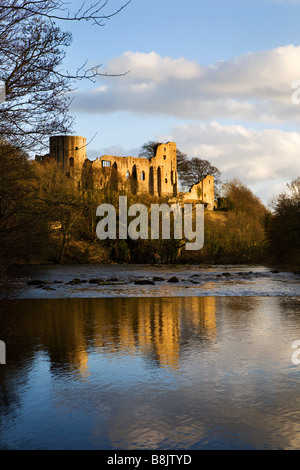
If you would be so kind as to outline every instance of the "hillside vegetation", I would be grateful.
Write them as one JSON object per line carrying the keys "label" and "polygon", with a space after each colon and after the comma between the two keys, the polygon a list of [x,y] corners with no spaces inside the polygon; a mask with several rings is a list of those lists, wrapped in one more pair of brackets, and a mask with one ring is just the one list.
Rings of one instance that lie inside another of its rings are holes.
{"label": "hillside vegetation", "polygon": [[126,195],[128,199],[128,207],[134,203],[142,203],[148,207],[150,214],[150,205],[154,203],[174,203],[166,198],[158,200],[149,196],[132,196],[130,181],[125,183],[117,190],[109,181],[101,190],[92,187],[80,188],[54,164],[37,164],[29,160],[25,154],[2,143],[0,165],[1,205],[0,209],[1,249],[1,257],[2,265],[30,263],[98,263],[106,262],[133,263],[234,263],[254,262],[262,260],[266,251],[265,225],[268,212],[250,190],[237,181],[233,181],[225,186],[221,210],[213,212],[205,212],[205,242],[202,250],[194,251],[185,251],[185,240],[153,240],[98,240],[96,233],[96,226],[100,219],[96,215],[97,206],[104,203],[112,203],[117,209],[120,195]]}

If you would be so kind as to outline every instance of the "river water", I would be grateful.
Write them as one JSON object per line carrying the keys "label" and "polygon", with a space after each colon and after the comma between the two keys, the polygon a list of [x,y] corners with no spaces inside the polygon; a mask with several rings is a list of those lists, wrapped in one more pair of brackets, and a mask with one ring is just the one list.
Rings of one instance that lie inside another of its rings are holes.
{"label": "river water", "polygon": [[[233,449],[300,449],[300,366],[295,359],[294,341],[300,341],[300,276],[290,273],[271,272],[269,268],[223,266],[204,269],[195,267],[79,266],[44,266],[24,269],[11,279],[10,289],[2,292],[1,329],[0,338],[6,342],[6,364],[0,365],[0,449],[96,449],[117,450],[148,449],[152,450]],[[139,285],[140,280],[155,283]]]}

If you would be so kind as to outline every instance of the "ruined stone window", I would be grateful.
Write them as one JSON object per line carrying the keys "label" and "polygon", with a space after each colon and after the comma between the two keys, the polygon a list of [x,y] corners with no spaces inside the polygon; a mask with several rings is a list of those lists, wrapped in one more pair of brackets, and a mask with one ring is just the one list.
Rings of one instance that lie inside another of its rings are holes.
{"label": "ruined stone window", "polygon": [[111,162],[109,161],[102,160],[102,167],[110,167],[111,166]]}
{"label": "ruined stone window", "polygon": [[70,167],[74,167],[74,158],[72,157],[70,158],[69,159],[69,163]]}
{"label": "ruined stone window", "polygon": [[166,160],[166,155],[163,156],[164,160]]}
{"label": "ruined stone window", "polygon": [[168,181],[166,177],[165,179],[165,183],[169,182]]}
{"label": "ruined stone window", "polygon": [[145,179],[145,173],[146,172],[142,171],[141,176],[141,180],[144,181]]}
{"label": "ruined stone window", "polygon": [[127,170],[126,175],[126,176],[127,181],[130,177],[130,173],[129,170]]}
{"label": "ruined stone window", "polygon": [[78,146],[77,147],[76,145],[75,150],[78,150]]}

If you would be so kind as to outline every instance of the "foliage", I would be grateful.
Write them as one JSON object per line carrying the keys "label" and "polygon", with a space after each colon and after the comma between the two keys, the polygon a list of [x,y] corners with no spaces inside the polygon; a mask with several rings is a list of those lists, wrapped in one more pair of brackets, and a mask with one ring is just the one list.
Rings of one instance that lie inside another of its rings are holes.
{"label": "foliage", "polygon": [[266,235],[265,230],[268,213],[266,209],[261,202],[251,191],[238,180],[234,180],[223,185],[223,204],[226,200],[226,210],[205,213],[205,225],[204,246],[201,251],[192,255],[185,254],[185,260],[191,262],[193,257],[194,262],[225,264],[228,263],[236,263],[259,262],[266,261]]}
{"label": "foliage", "polygon": [[0,191],[1,195],[0,202],[0,257],[2,266],[15,262],[22,261],[30,261],[33,254],[37,257],[42,254],[44,243],[47,243],[47,224],[44,216],[42,204],[38,199],[37,181],[29,160],[26,154],[14,148],[9,143],[0,142]]}
{"label": "foliage", "polygon": [[49,231],[60,230],[62,237],[61,244],[56,261],[60,263],[63,259],[66,249],[69,249],[71,241],[77,232],[78,223],[84,212],[85,206],[78,187],[74,183],[72,179],[66,176],[65,172],[52,161],[43,165],[35,164],[35,173],[38,177],[39,185],[38,198],[43,204],[44,212],[48,222]]}
{"label": "foliage", "polygon": [[[69,262],[103,262],[103,256],[106,262],[147,263],[235,263],[262,261],[266,244],[265,233],[266,209],[247,187],[236,181],[225,184],[224,197],[229,203],[227,211],[205,212],[205,243],[202,250],[189,252],[184,249],[185,240],[174,240],[172,234],[170,240],[151,240],[151,204],[174,203],[167,198],[160,199],[147,195],[134,195],[131,190],[131,181],[118,179],[118,188],[112,184],[109,176],[102,187],[92,186],[76,185],[71,177],[66,176],[65,172],[54,163],[30,163],[27,158],[17,152],[7,152],[6,160],[9,164],[4,165],[0,180],[4,197],[2,201],[0,225],[2,229],[2,243],[9,258],[19,262]],[[128,207],[134,204],[144,204],[148,210],[148,239],[128,240],[99,240],[96,236],[96,226],[99,221],[96,215],[96,208],[103,203],[111,203],[118,211],[119,195],[127,196]],[[10,182],[13,178],[14,184],[13,191]]]}
{"label": "foliage", "polygon": [[178,174],[181,182],[181,185],[185,188],[189,188],[195,184],[202,180],[208,175],[212,175],[214,178],[214,183],[216,188],[220,183],[221,171],[207,160],[199,158],[194,157],[189,160],[185,157],[185,162],[182,156],[182,161],[181,165],[178,170]]}

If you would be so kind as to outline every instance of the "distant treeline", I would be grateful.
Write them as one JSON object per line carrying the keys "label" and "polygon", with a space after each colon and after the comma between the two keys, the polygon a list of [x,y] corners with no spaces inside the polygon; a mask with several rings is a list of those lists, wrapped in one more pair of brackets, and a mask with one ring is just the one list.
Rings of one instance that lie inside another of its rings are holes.
{"label": "distant treeline", "polygon": [[133,196],[129,185],[117,190],[109,182],[101,189],[79,187],[54,164],[39,165],[28,159],[27,155],[8,144],[1,143],[0,148],[0,209],[1,265],[3,269],[12,264],[37,263],[107,263],[111,262],[124,263],[198,263],[212,264],[233,263],[277,263],[296,266],[300,265],[300,177],[289,184],[286,193],[280,195],[275,199],[272,213],[268,211],[255,195],[239,181],[234,180],[222,186],[222,196],[219,200],[219,208],[213,212],[205,211],[205,240],[203,249],[198,251],[185,251],[185,240],[99,240],[96,235],[96,226],[99,220],[96,216],[96,208],[103,203],[110,203],[117,207],[120,194],[127,195],[129,205],[138,202],[145,204],[168,202],[167,198],[158,201],[148,196]]}

